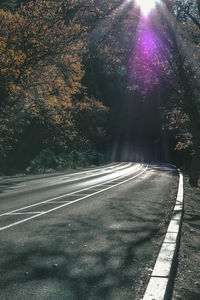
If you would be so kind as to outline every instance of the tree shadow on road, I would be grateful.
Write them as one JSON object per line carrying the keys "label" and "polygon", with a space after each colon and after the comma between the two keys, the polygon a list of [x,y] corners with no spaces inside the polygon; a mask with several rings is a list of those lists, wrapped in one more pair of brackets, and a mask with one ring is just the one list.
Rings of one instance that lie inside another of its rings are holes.
{"label": "tree shadow on road", "polygon": [[19,182],[21,181],[17,181],[17,183],[15,180],[11,181],[12,180],[6,181],[2,180],[4,181],[0,181],[0,193],[2,193],[8,189],[10,189],[14,188],[21,183]]}
{"label": "tree shadow on road", "polygon": [[[142,196],[142,201],[137,202],[138,193],[129,191],[126,195],[125,193],[120,197],[116,192],[116,197],[107,198],[102,210],[92,209],[92,199],[80,204],[78,213],[74,205],[68,211],[64,209],[37,219],[37,222],[29,223],[25,230],[21,224],[17,230],[10,231],[9,235],[3,234],[0,253],[1,271],[2,276],[1,283],[2,296],[7,300],[12,299],[18,300],[28,299],[32,300],[39,299],[55,300],[59,299],[82,300],[136,300],[137,289],[142,273],[147,275],[145,280],[148,281],[148,276],[159,251],[159,247],[164,236],[165,224],[163,223],[168,209],[168,203],[160,201],[160,194],[156,195],[154,182],[146,187],[150,192],[154,191],[152,198],[148,193]],[[145,183],[138,184],[138,191],[143,191]],[[166,188],[167,197],[172,193]],[[101,194],[95,202],[101,201]]]}
{"label": "tree shadow on road", "polygon": [[[59,221],[55,224],[41,229],[36,226],[35,231],[35,236],[30,238],[22,245],[10,239],[6,246],[1,246],[1,251],[7,254],[5,261],[2,262],[1,269],[4,275],[2,282],[2,290],[6,290],[7,299],[11,299],[11,294],[15,293],[15,299],[74,299],[79,300],[110,299],[131,299],[134,294],[135,284],[139,277],[141,269],[150,261],[154,258],[154,253],[157,253],[158,245],[153,242],[160,229],[159,225],[161,217],[156,217],[156,212],[152,213],[145,217],[141,217],[141,208],[138,207],[136,211],[128,209],[127,203],[122,204],[120,198],[114,203],[108,203],[106,214],[113,217],[89,216],[68,216],[66,220]],[[23,297],[20,291],[25,289],[27,294]],[[43,295],[42,298],[35,298],[37,295]],[[120,200],[121,206],[117,205]],[[18,287],[16,290],[16,283]]]}

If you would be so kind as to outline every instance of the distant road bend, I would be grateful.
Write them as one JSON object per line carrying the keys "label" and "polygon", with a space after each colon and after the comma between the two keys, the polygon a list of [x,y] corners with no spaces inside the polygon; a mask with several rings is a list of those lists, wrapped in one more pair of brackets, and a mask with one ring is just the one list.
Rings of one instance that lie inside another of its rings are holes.
{"label": "distant road bend", "polygon": [[[144,173],[147,169],[147,165],[128,163],[112,164],[111,166],[98,168],[86,171],[77,172],[65,175],[59,175],[35,178],[31,179],[28,177],[23,182],[23,179],[7,180],[5,184],[7,188],[3,199],[7,202],[3,205],[7,206],[9,199],[16,198],[13,210],[10,205],[11,210],[3,212],[3,214],[1,209],[0,219],[3,216],[5,221],[7,216],[19,216],[19,220],[1,227],[0,226],[0,231],[4,230],[35,218],[85,199],[110,189],[116,186],[120,185],[137,177]],[[47,191],[53,188],[50,198],[46,199],[45,198]],[[25,199],[23,202],[22,200],[25,194]]]}
{"label": "distant road bend", "polygon": [[[175,169],[166,164],[128,163],[115,163],[85,170],[44,175],[8,178],[0,180],[0,261],[1,275],[0,286],[1,290],[0,295],[1,299],[19,299],[69,299],[73,300],[86,299],[134,299],[134,291],[137,287],[137,281],[144,265],[149,263],[152,259],[153,251],[158,252],[159,232],[164,217],[169,209],[168,204],[177,185],[177,174]],[[158,241],[155,243],[155,236],[158,236]],[[147,250],[152,249],[151,253]]]}

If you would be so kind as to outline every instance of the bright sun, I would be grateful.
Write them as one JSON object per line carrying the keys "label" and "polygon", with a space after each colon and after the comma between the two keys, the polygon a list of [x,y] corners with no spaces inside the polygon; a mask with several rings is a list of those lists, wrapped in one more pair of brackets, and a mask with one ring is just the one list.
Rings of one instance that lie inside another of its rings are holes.
{"label": "bright sun", "polygon": [[147,16],[151,10],[155,7],[156,2],[160,2],[157,0],[136,0],[136,2],[140,7],[143,15]]}

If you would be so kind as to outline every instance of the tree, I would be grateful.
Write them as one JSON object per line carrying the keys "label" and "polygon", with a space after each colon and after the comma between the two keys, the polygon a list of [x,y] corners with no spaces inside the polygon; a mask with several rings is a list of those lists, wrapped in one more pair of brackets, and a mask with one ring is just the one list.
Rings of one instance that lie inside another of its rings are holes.
{"label": "tree", "polygon": [[[75,106],[75,109],[73,114],[78,132],[79,132],[79,138],[85,139],[85,142],[90,141],[90,147],[96,150],[100,151],[104,150],[103,144],[106,140],[107,133],[106,131],[107,115],[110,110],[101,103],[92,98],[87,97],[89,96],[85,96],[82,100],[77,102]],[[87,149],[82,149],[83,152]],[[81,145],[79,145],[80,150]]]}
{"label": "tree", "polygon": [[[182,143],[179,140],[178,145],[192,145],[192,157],[190,179],[190,183],[195,187],[198,183],[200,168],[200,120],[199,97],[198,87],[199,85],[199,75],[197,71],[198,59],[200,54],[198,48],[194,47],[188,47],[188,38],[180,30],[173,18],[169,17],[169,14],[160,9],[158,17],[152,24],[152,28],[161,41],[160,43],[164,62],[163,64],[164,68],[163,71],[168,70],[168,74],[165,72],[163,77],[165,81],[171,82],[177,94],[177,96],[170,111],[177,112],[176,117],[179,120],[173,123],[177,126],[179,123],[186,124],[185,139]],[[158,24],[163,27],[159,28]]]}
{"label": "tree", "polygon": [[0,9],[9,10],[14,10],[17,6],[18,3],[17,2],[19,1],[15,0],[0,0]]}
{"label": "tree", "polygon": [[[14,13],[8,12],[1,10],[0,15],[1,22],[0,27],[0,50],[1,54],[0,63],[1,68],[0,75],[0,83],[1,101],[0,106],[1,114],[0,133],[1,131],[0,139],[2,154],[2,159],[10,160],[10,164],[17,160],[16,155],[20,158],[19,165],[24,158],[24,165],[42,149],[49,147],[56,151],[66,150],[72,148],[79,134],[76,127],[73,111],[77,109],[77,105],[78,99],[82,99],[87,90],[82,84],[84,73],[81,56],[84,50],[84,43],[82,40],[82,31],[76,17],[70,19],[67,25],[63,18],[61,1],[40,1],[36,0],[23,5]],[[101,103],[97,102],[101,108]]]}

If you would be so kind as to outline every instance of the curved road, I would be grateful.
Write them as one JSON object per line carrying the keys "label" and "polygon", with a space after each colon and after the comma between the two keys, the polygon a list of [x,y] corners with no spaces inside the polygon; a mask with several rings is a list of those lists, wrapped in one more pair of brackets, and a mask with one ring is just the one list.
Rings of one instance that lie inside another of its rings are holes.
{"label": "curved road", "polygon": [[136,299],[137,292],[141,275],[147,265],[151,264],[154,257],[158,252],[163,233],[163,220],[169,212],[169,203],[177,186],[177,172],[168,165],[152,165],[132,163],[115,163],[106,166],[73,172],[65,172],[40,176],[31,176],[3,179],[0,182],[0,299],[50,299],[93,300],[97,299],[116,300]]}

